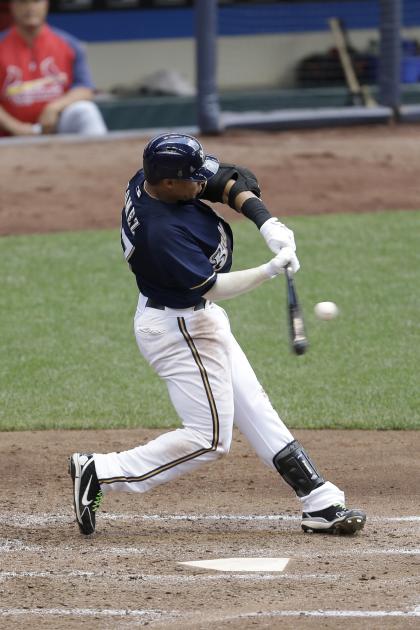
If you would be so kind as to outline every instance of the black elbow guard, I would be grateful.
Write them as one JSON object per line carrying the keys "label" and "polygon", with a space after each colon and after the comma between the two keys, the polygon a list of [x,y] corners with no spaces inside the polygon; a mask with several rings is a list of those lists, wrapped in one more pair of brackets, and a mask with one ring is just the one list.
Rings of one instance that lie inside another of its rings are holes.
{"label": "black elbow guard", "polygon": [[223,195],[227,182],[231,179],[237,180],[238,176],[238,172],[235,166],[227,164],[221,163],[216,174],[211,177],[207,182],[204,190],[199,197],[209,201],[223,203]]}
{"label": "black elbow guard", "polygon": [[234,184],[229,191],[228,202],[229,206],[236,210],[235,201],[238,194],[242,192],[249,191],[251,192],[259,198],[261,196],[261,192],[258,181],[254,173],[245,167],[236,167],[238,175]]}
{"label": "black elbow guard", "polygon": [[298,497],[302,497],[307,495],[312,491],[326,482],[319,473],[300,443],[295,439],[273,457],[273,462],[275,467],[283,478],[295,491]]}
{"label": "black elbow guard", "polygon": [[228,201],[229,206],[236,210],[235,203],[235,199],[240,192],[249,191],[253,192],[258,198],[262,194],[256,177],[248,168],[225,163],[221,163],[218,172],[208,180],[204,190],[199,197],[209,201],[223,203],[223,195],[226,185],[229,180],[236,180],[229,192]]}

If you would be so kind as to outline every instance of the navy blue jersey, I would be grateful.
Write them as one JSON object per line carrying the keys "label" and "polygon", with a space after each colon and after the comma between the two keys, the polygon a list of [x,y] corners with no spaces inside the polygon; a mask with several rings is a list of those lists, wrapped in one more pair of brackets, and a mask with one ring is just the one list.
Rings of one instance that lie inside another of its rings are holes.
{"label": "navy blue jersey", "polygon": [[141,169],[132,178],[127,187],[122,217],[121,242],[125,257],[136,277],[138,287],[142,294],[153,299],[160,304],[173,308],[185,308],[194,306],[213,285],[216,280],[216,274],[230,271],[232,261],[233,236],[229,225],[206,204],[197,199],[185,202],[167,203],[150,197],[143,189],[144,175]]}

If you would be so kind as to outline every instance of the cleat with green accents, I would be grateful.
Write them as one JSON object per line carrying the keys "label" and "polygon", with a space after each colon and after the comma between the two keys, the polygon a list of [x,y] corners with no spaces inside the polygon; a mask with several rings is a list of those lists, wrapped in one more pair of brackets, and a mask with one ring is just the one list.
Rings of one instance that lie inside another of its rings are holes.
{"label": "cleat with green accents", "polygon": [[69,470],[73,483],[73,499],[76,518],[78,524],[81,532],[85,535],[89,535],[94,533],[96,525],[96,512],[100,505],[103,496],[96,472],[93,455],[89,454],[74,453],[69,459]]}

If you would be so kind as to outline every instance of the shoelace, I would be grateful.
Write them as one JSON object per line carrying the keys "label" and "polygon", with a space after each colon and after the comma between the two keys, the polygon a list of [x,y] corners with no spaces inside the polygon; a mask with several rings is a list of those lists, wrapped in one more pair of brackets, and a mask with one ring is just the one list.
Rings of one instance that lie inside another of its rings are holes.
{"label": "shoelace", "polygon": [[92,511],[95,512],[98,510],[102,501],[103,497],[104,496],[102,491],[99,491],[96,496],[93,502],[92,507]]}

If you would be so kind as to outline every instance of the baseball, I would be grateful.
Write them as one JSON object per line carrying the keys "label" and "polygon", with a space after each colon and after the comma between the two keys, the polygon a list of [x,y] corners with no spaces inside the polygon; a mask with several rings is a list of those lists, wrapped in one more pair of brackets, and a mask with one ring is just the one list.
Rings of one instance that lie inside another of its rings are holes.
{"label": "baseball", "polygon": [[339,311],[337,305],[333,302],[327,301],[325,302],[321,302],[316,304],[314,308],[315,314],[319,319],[324,320],[330,320],[334,318],[338,315]]}

